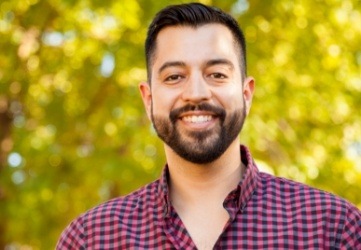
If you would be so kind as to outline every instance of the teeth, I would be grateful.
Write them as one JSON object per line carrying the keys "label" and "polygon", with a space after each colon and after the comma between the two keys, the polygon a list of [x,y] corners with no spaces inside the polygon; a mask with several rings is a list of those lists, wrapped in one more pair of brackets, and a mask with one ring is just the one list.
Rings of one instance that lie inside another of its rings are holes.
{"label": "teeth", "polygon": [[187,122],[196,123],[200,123],[209,121],[213,118],[212,117],[211,115],[195,116],[196,115],[192,116],[187,116],[183,117],[183,120]]}

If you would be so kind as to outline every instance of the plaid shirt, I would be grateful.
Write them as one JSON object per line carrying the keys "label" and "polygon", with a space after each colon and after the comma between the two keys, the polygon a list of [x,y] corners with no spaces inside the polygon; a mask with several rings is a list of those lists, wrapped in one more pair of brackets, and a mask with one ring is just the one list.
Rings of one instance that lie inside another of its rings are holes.
{"label": "plaid shirt", "polygon": [[[361,249],[361,212],[348,202],[331,194],[285,179],[259,172],[249,152],[246,147],[241,146],[242,160],[245,164],[247,169],[242,181],[226,198],[223,205],[229,214],[230,218],[213,249]],[[75,220],[65,229],[58,242],[57,249],[197,249],[177,213],[171,205],[167,183],[168,171],[166,167],[160,179],[138,190],[127,196],[114,199],[88,211]]]}

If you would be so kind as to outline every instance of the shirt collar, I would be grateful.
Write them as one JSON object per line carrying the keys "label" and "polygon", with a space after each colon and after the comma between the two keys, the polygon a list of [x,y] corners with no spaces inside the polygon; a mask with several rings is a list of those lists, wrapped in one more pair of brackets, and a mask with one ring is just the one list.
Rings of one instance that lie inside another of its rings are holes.
{"label": "shirt collar", "polygon": [[241,159],[246,168],[242,179],[238,186],[240,190],[239,203],[239,207],[242,211],[244,209],[248,201],[249,201],[256,190],[258,185],[260,176],[259,175],[259,171],[250,152],[248,148],[242,145],[241,146]]}
{"label": "shirt collar", "polygon": [[[249,150],[246,146],[242,145],[240,147],[241,160],[245,166],[245,170],[242,179],[238,185],[227,197],[224,202],[224,205],[232,218],[240,209],[242,213],[242,210],[246,207],[247,203],[251,198],[257,188],[259,180],[259,171],[255,163]],[[171,210],[171,204],[170,200],[168,182],[169,178],[169,174],[168,165],[166,164],[162,173],[162,175],[159,181],[158,190],[158,203],[163,209],[163,216],[168,217]]]}
{"label": "shirt collar", "polygon": [[159,204],[162,209],[163,207],[163,216],[165,217],[169,216],[171,209],[170,195],[168,185],[169,181],[169,172],[168,165],[166,164],[163,170],[162,175],[159,181],[158,190],[158,206]]}

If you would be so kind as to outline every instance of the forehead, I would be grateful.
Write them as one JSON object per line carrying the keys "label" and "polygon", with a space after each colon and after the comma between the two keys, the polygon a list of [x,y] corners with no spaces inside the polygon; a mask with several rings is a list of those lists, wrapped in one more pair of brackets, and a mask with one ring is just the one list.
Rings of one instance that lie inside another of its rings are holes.
{"label": "forehead", "polygon": [[232,33],[226,26],[219,24],[208,24],[195,27],[187,26],[175,26],[167,27],[160,31],[157,37],[156,44],[156,50],[154,55],[153,68],[166,61],[178,61],[180,60],[186,63],[199,63],[205,60],[218,59],[224,58],[238,63],[238,56],[236,43]]}

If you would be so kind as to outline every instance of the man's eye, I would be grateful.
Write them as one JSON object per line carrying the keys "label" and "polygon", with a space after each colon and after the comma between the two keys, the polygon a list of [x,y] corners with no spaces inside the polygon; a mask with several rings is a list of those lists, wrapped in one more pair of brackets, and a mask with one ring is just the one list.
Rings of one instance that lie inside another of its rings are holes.
{"label": "man's eye", "polygon": [[227,78],[226,75],[225,75],[221,73],[213,73],[209,76],[211,76],[211,78],[219,79],[223,79]]}
{"label": "man's eye", "polygon": [[170,75],[172,76],[168,76],[165,80],[165,81],[170,82],[178,81],[178,80],[182,79],[182,76],[178,75]]}

